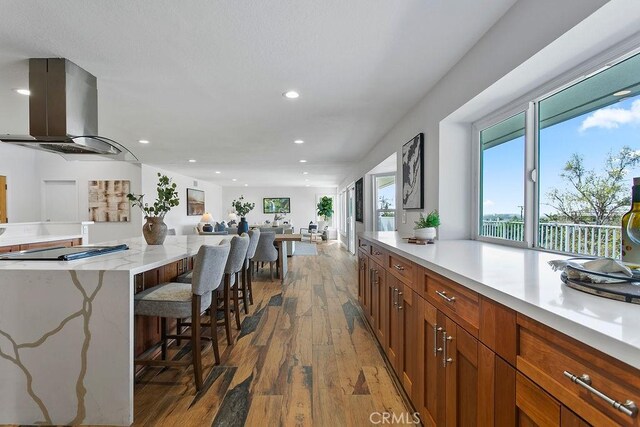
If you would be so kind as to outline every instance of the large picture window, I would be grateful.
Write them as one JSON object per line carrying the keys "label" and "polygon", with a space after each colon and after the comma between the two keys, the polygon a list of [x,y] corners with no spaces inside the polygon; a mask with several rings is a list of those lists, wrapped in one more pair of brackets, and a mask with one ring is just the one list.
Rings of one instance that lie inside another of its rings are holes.
{"label": "large picture window", "polygon": [[[480,129],[480,151],[479,238],[523,241],[526,245],[559,252],[620,258],[620,217],[630,208],[630,190],[633,176],[640,176],[640,55],[635,55],[551,94],[531,101],[530,110],[507,118],[501,122]],[[530,187],[532,198],[525,197]],[[527,164],[534,165],[532,170],[525,169]],[[529,123],[525,117],[537,117]]]}

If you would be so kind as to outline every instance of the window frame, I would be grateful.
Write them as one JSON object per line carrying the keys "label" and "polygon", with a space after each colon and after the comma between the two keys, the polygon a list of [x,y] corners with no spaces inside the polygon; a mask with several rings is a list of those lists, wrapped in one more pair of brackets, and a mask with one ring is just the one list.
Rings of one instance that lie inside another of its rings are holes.
{"label": "window frame", "polygon": [[[594,56],[589,60],[545,83],[508,104],[479,119],[471,124],[472,130],[472,224],[471,233],[472,239],[492,243],[515,247],[526,248],[565,255],[573,253],[550,250],[539,246],[539,210],[540,198],[538,180],[539,166],[539,106],[540,102],[611,67],[635,55],[640,54],[640,35],[621,43],[606,51]],[[524,111],[525,113],[525,135],[524,184],[525,188],[524,213],[524,238],[522,242],[484,236],[480,235],[482,220],[481,210],[482,172],[482,150],[479,132]]]}
{"label": "window frame", "polygon": [[398,222],[397,215],[398,211],[397,204],[397,193],[396,196],[396,207],[393,209],[378,209],[377,206],[377,178],[382,177],[394,177],[394,189],[398,190],[397,189],[397,176],[396,172],[387,172],[385,173],[371,174],[372,189],[373,189],[372,193],[373,211],[372,230],[375,232],[380,231],[377,228],[377,222],[378,214],[384,212],[394,212],[394,231],[397,231]]}

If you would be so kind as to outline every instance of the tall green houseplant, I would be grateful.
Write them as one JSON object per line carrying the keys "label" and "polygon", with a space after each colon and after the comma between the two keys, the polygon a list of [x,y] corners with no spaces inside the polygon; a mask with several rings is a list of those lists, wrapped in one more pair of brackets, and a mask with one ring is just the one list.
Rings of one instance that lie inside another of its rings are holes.
{"label": "tall green houseplant", "polygon": [[334,213],[333,208],[333,199],[327,196],[323,196],[317,205],[317,215],[323,217],[324,222],[328,222]]}

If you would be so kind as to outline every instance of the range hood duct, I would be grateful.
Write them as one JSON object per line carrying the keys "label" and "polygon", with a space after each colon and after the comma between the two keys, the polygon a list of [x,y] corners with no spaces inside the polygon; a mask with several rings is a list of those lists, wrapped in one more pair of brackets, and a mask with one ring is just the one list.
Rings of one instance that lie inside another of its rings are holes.
{"label": "range hood duct", "polygon": [[59,58],[42,59],[33,57],[29,62],[29,87],[31,94],[29,98],[29,135],[0,135],[0,141],[21,146],[59,154],[69,160],[102,160],[106,159],[130,161],[138,161],[136,157],[123,146],[115,141],[98,135],[97,78],[67,59]]}

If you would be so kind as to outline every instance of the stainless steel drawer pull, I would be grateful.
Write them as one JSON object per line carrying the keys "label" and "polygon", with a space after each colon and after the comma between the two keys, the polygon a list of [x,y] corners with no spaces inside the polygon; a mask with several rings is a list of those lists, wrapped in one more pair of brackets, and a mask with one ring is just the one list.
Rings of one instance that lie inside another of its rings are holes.
{"label": "stainless steel drawer pull", "polygon": [[625,403],[621,403],[609,397],[591,385],[591,379],[588,374],[584,374],[579,377],[567,371],[564,371],[564,375],[572,381],[600,398],[612,406],[619,411],[631,417],[637,417],[638,409],[634,402],[628,399]]}
{"label": "stainless steel drawer pull", "polygon": [[400,271],[406,270],[405,269],[402,265],[398,264],[395,264],[394,267],[396,269]]}
{"label": "stainless steel drawer pull", "polygon": [[398,288],[394,288],[393,291],[393,296],[392,298],[394,306],[397,307],[398,303],[397,300],[397,296]]}
{"label": "stainless steel drawer pull", "polygon": [[455,296],[449,297],[447,296],[445,291],[437,291],[436,289],[435,293],[446,301],[450,303],[454,303],[456,299]]}
{"label": "stainless steel drawer pull", "polygon": [[453,358],[447,357],[447,342],[452,340],[453,338],[450,336],[448,336],[446,330],[442,330],[443,348],[443,353],[442,364],[445,369],[447,365],[447,363],[453,362]]}
{"label": "stainless steel drawer pull", "polygon": [[398,295],[398,298],[397,309],[402,311],[403,307],[401,304],[402,299],[401,297],[403,294],[404,293],[400,291],[396,294]]}
{"label": "stainless steel drawer pull", "polygon": [[442,327],[438,327],[437,325],[434,325],[433,328],[434,337],[433,342],[434,342],[433,349],[434,356],[437,356],[437,352],[442,351],[442,349],[441,347],[437,347],[437,342],[438,332],[442,331]]}

